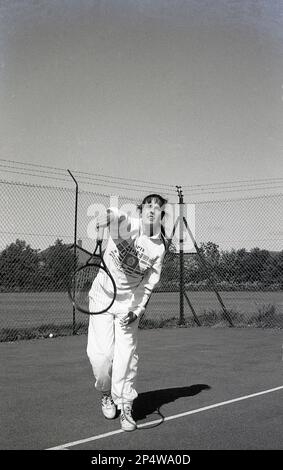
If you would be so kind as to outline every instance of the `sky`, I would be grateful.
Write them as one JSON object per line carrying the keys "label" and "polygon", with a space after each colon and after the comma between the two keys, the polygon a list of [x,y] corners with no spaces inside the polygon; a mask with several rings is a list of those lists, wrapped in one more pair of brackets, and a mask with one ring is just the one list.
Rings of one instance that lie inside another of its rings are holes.
{"label": "sky", "polygon": [[[0,0],[0,158],[15,161],[83,171],[168,185],[195,185],[282,177],[283,118],[283,6],[281,0],[8,0]],[[14,177],[0,167],[0,175],[5,179]],[[278,222],[271,230],[282,235]],[[251,236],[252,226],[247,236]]]}
{"label": "sky", "polygon": [[118,176],[182,185],[274,177],[282,170],[281,158],[283,138],[282,102],[283,90],[283,7],[281,1],[245,0],[111,0],[0,0],[1,106],[1,154],[7,159],[47,164]]}

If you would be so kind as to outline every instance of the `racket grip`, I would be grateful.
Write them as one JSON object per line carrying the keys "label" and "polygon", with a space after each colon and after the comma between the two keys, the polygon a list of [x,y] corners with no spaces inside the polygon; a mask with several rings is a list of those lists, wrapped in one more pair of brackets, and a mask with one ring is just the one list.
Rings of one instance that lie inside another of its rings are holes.
{"label": "racket grip", "polygon": [[105,227],[97,225],[97,240],[101,240],[101,241],[103,240],[103,236]]}

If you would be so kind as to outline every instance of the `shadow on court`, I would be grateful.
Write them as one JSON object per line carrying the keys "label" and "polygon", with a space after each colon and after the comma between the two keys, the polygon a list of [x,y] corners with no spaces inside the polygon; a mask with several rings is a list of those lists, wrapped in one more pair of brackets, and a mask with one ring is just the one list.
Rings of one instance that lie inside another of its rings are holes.
{"label": "shadow on court", "polygon": [[152,414],[156,412],[161,416],[160,409],[163,405],[173,402],[178,399],[184,397],[191,397],[211,388],[209,385],[203,384],[195,384],[190,386],[172,388],[157,390],[141,393],[134,402],[133,407],[133,414],[136,420],[141,420]]}

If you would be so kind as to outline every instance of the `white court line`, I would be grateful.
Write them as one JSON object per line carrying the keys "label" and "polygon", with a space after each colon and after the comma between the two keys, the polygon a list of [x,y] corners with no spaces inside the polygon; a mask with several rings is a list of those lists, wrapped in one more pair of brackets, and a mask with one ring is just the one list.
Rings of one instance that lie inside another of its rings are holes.
{"label": "white court line", "polygon": [[[166,417],[161,421],[160,419],[152,421],[139,425],[138,428],[146,427],[151,425],[161,423],[159,422],[167,421],[194,414],[211,409],[219,407],[247,399],[266,394],[283,389],[283,385],[278,387],[274,388],[252,394],[240,397],[226,401],[207,406],[197,409]],[[97,440],[117,434],[123,433],[125,432],[121,429],[114,431],[110,432],[75,441],[64,444],[50,448],[45,450],[66,450],[66,448],[71,447],[88,442]]]}

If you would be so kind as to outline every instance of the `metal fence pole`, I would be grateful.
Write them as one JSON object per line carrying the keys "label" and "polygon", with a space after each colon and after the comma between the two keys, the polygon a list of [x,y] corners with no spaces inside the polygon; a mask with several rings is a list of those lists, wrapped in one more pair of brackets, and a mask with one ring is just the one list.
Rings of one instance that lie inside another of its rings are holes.
{"label": "metal fence pole", "polygon": [[[75,183],[76,187],[75,200],[75,208],[74,229],[74,273],[76,269],[77,257],[77,222],[78,202],[78,185],[77,181],[69,169],[67,170],[70,175]],[[72,332],[74,336],[76,333],[76,310],[74,304],[72,314],[73,315],[72,322]]]}
{"label": "metal fence pole", "polygon": [[184,263],[183,240],[183,213],[184,215],[183,206],[183,196],[181,186],[176,186],[178,194],[179,200],[179,244],[180,248],[179,259],[179,272],[180,294],[180,302],[179,323],[180,325],[184,324],[184,293],[185,289],[184,282]]}

